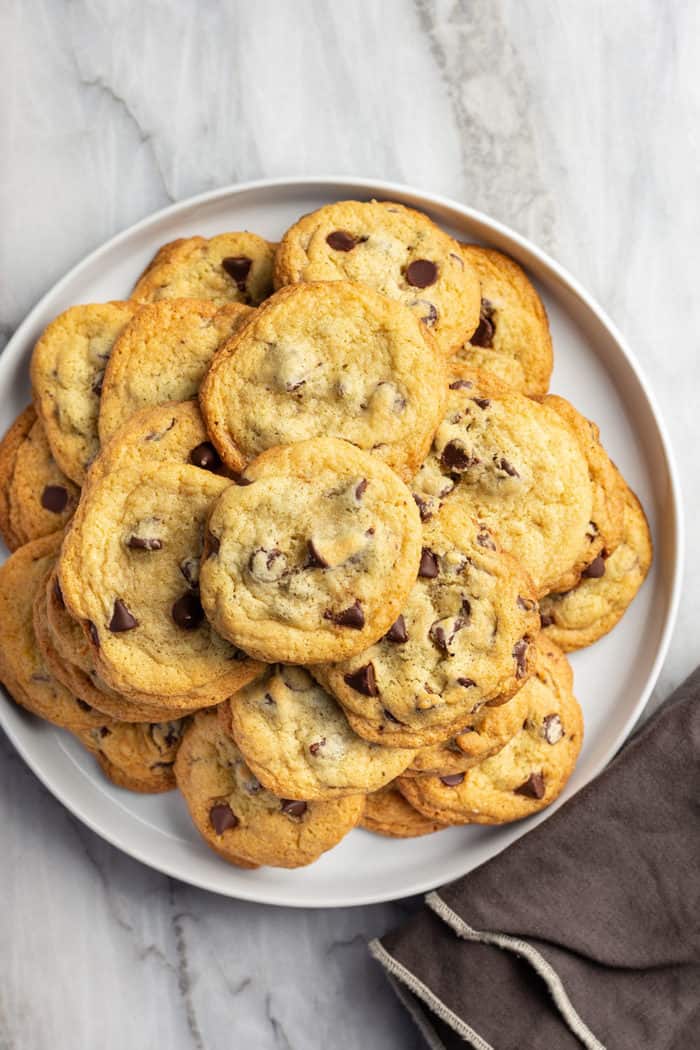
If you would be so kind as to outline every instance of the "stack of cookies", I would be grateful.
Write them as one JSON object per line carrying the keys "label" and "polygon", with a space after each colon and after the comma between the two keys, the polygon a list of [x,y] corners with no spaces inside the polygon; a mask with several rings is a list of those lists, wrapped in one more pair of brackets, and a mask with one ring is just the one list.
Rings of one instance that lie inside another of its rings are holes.
{"label": "stack of cookies", "polygon": [[113,782],[134,792],[179,789],[205,842],[239,867],[308,865],[357,825],[390,837],[416,836],[457,824],[499,824],[532,815],[559,796],[579,755],[584,728],[565,652],[592,644],[615,625],[641,586],[651,561],[651,542],[643,510],[601,445],[597,428],[560,397],[548,395],[553,353],[544,306],[522,270],[499,252],[456,242],[426,216],[397,203],[334,203],[300,219],[276,246],[249,232],[187,238],[162,246],[126,301],[71,307],[49,325],[35,346],[31,366],[33,402],[16,420],[0,445],[0,530],[13,553],[0,570],[0,677],[18,704],[78,737]]}

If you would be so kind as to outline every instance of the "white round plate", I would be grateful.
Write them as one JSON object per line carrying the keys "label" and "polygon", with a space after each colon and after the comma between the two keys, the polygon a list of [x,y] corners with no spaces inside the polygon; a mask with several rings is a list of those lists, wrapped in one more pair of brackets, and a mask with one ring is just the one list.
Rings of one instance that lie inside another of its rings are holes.
{"label": "white round plate", "polygon": [[[526,240],[486,216],[451,201],[397,185],[358,179],[319,178],[262,181],[209,193],[166,209],[110,240],[67,274],[32,311],[0,357],[0,427],[4,430],[29,400],[28,365],[33,343],[51,318],[72,304],[125,297],[158,246],[177,237],[248,228],[274,241],[302,214],[337,199],[394,199],[424,210],[462,240],[476,240],[508,252],[527,268],[546,302],[552,328],[556,365],[551,389],[572,399],[578,408],[600,425],[603,442],[644,504],[654,533],[656,560],[648,580],[622,622],[603,641],[573,657],[577,694],[585,711],[586,735],[580,760],[560,803],[596,775],[621,745],[647,701],[664,658],[676,612],[682,564],[682,536],[679,495],[666,432],[649,389],[619,333],[585,291],[555,263]],[[454,879],[489,859],[549,815],[552,808],[534,818],[505,827],[451,829],[416,840],[389,840],[358,829],[309,868],[292,871],[269,868],[248,872],[228,866],[197,837],[178,792],[144,797],[112,787],[100,774],[93,760],[69,735],[25,714],[3,696],[0,700],[0,721],[17,749],[47,788],[87,825],[117,847],[154,868],[195,885],[230,896],[281,905],[324,907],[356,905],[408,896]]]}

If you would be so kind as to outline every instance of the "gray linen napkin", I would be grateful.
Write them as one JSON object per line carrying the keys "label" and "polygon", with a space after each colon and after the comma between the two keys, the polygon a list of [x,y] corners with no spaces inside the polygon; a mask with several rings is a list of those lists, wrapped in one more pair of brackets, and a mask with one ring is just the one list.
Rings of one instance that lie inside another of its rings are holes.
{"label": "gray linen napkin", "polygon": [[402,927],[370,945],[431,1046],[438,1048],[473,1046],[483,1050],[576,1050],[581,1047],[609,1050],[697,1050],[700,1046],[700,667],[595,779],[542,824],[501,854],[462,879],[426,896],[426,907]]}

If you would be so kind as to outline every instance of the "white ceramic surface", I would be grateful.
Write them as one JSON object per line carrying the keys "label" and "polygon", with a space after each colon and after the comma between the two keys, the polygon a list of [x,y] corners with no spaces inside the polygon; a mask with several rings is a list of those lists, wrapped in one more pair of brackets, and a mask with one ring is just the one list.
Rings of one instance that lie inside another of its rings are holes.
{"label": "white ceramic surface", "polygon": [[[0,386],[5,392],[0,417],[3,429],[28,399],[27,365],[32,343],[48,320],[70,304],[124,296],[159,244],[182,235],[248,227],[274,240],[300,214],[333,199],[390,197],[422,208],[463,239],[476,239],[509,252],[525,266],[537,282],[549,312],[555,348],[555,371],[551,389],[567,396],[599,423],[605,445],[641,498],[649,515],[656,546],[656,561],[643,590],[617,629],[596,645],[573,657],[577,693],[585,712],[586,737],[579,764],[561,800],[567,798],[596,774],[621,744],[649,697],[665,653],[677,605],[682,553],[678,490],[663,427],[647,386],[618,332],[581,287],[550,259],[518,235],[485,216],[450,201],[386,182],[327,178],[256,182],[207,194],[168,208],[112,239],[72,270],[43,298],[16,333],[0,359]],[[344,906],[398,898],[453,879],[486,860],[548,815],[506,827],[452,829],[420,840],[391,841],[357,830],[310,868],[292,872],[272,869],[250,872],[228,867],[199,841],[177,793],[143,798],[114,788],[103,779],[89,756],[66,734],[36,721],[3,699],[0,720],[20,753],[45,784],[76,816],[115,845],[153,867],[198,886],[243,899],[298,906]]]}

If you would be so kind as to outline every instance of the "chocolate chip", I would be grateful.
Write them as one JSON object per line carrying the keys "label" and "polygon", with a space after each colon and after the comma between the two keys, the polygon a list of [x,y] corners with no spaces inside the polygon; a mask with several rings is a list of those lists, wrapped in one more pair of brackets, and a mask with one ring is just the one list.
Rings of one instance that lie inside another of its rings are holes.
{"label": "chocolate chip", "polygon": [[304,565],[304,568],[328,568],[329,564],[318,552],[312,540],[307,540],[307,559]]}
{"label": "chocolate chip", "polygon": [[347,231],[341,230],[336,230],[327,235],[326,242],[333,250],[341,252],[350,252],[360,242],[360,238],[356,237]]}
{"label": "chocolate chip", "polygon": [[514,789],[514,793],[528,797],[533,799],[540,800],[544,797],[545,789],[544,777],[542,772],[533,772],[528,777],[526,781],[518,787]]}
{"label": "chocolate chip", "polygon": [[110,735],[111,735],[111,731],[108,727],[104,726],[99,728],[99,734],[102,739]]}
{"label": "chocolate chip", "polygon": [[431,328],[436,324],[438,317],[438,311],[434,304],[426,300],[418,299],[409,304],[413,307],[420,306],[425,308],[427,313],[419,319],[428,327]]}
{"label": "chocolate chip", "polygon": [[405,644],[408,640],[408,636],[404,618],[403,615],[400,615],[384,637],[389,641],[398,644]]}
{"label": "chocolate chip", "polygon": [[564,732],[560,716],[556,712],[548,715],[543,719],[542,728],[543,735],[548,744],[553,745],[557,743],[564,736]]}
{"label": "chocolate chip", "polygon": [[76,697],[76,702],[79,708],[83,711],[87,713],[91,712],[93,709],[91,706],[79,698]]}
{"label": "chocolate chip", "polygon": [[491,348],[493,344],[493,337],[495,333],[495,322],[492,321],[494,310],[493,304],[488,299],[482,299],[481,301],[479,325],[470,340],[471,345],[486,348]]}
{"label": "chocolate chip", "polygon": [[275,582],[281,579],[287,572],[287,559],[283,552],[277,548],[268,549],[260,548],[253,551],[249,559],[249,570],[254,577],[264,582]]}
{"label": "chocolate chip", "polygon": [[555,620],[554,616],[550,614],[540,614],[540,623],[542,628],[546,628],[554,624]]}
{"label": "chocolate chip", "polygon": [[395,724],[400,725],[405,725],[401,721],[394,716],[388,709],[384,708],[383,711],[384,717],[389,721]]}
{"label": "chocolate chip", "polygon": [[214,556],[220,551],[220,539],[210,531],[207,531],[205,542],[206,557],[209,558]]}
{"label": "chocolate chip", "polygon": [[53,513],[60,513],[65,509],[68,502],[68,490],[63,486],[51,485],[47,485],[43,490],[41,498],[41,504],[44,508]]}
{"label": "chocolate chip", "polygon": [[443,654],[449,656],[453,655],[450,649],[450,644],[456,635],[464,626],[466,621],[461,617],[457,616],[450,620],[450,618],[445,618],[441,621],[435,621],[431,626],[428,633],[431,641]]}
{"label": "chocolate chip", "polygon": [[314,756],[316,756],[321,748],[326,744],[326,739],[325,737],[320,740],[311,744],[309,748],[310,753]]}
{"label": "chocolate chip", "polygon": [[131,534],[128,538],[126,542],[127,547],[131,549],[150,551],[157,551],[162,549],[163,544],[161,539],[154,537],[143,537]]}
{"label": "chocolate chip", "polygon": [[482,530],[477,535],[476,539],[481,546],[491,550],[496,550],[496,544],[490,534],[486,530]]}
{"label": "chocolate chip", "polygon": [[234,281],[240,291],[244,291],[246,282],[252,265],[252,259],[244,256],[222,258],[222,266],[225,271]]}
{"label": "chocolate chip", "polygon": [[515,467],[512,466],[507,459],[501,458],[498,465],[508,476],[513,477],[521,477]]}
{"label": "chocolate chip", "polygon": [[100,643],[99,634],[96,626],[93,622],[89,620],[85,622],[92,642],[96,648],[100,648]]}
{"label": "chocolate chip", "polygon": [[518,595],[516,604],[521,610],[528,611],[533,611],[536,605],[535,601],[523,597]]}
{"label": "chocolate chip", "polygon": [[513,646],[512,655],[516,662],[516,678],[519,679],[525,676],[527,669],[527,654],[529,646],[527,639],[522,638]]}
{"label": "chocolate chip", "polygon": [[413,495],[414,501],[418,507],[421,521],[426,521],[432,516],[432,512],[427,502],[415,493]]}
{"label": "chocolate chip", "polygon": [[459,677],[457,680],[458,684],[465,688],[471,688],[476,686],[476,682],[468,677]]}
{"label": "chocolate chip", "polygon": [[437,577],[439,572],[439,566],[438,559],[434,552],[427,547],[423,547],[419,566],[418,575],[420,577],[432,579]]}
{"label": "chocolate chip", "polygon": [[53,584],[53,592],[55,599],[61,608],[65,608],[65,604],[58,577],[55,577]]}
{"label": "chocolate chip", "polygon": [[367,697],[375,697],[379,695],[373,663],[371,662],[343,676],[346,684],[355,691]]}
{"label": "chocolate chip", "polygon": [[324,618],[333,622],[339,626],[343,626],[355,629],[362,629],[365,624],[365,615],[359,600],[356,600],[353,605],[337,613],[333,613],[330,609],[324,612]]}
{"label": "chocolate chip", "polygon": [[217,803],[211,807],[209,814],[210,822],[216,834],[221,835],[227,830],[233,829],[238,826],[239,821],[227,803]]}
{"label": "chocolate chip", "polygon": [[466,452],[464,448],[455,441],[450,441],[443,450],[440,460],[441,466],[448,471],[455,471],[460,472],[465,470],[472,465],[476,465],[479,461]]}
{"label": "chocolate chip", "polygon": [[104,376],[104,370],[98,374],[93,382],[91,389],[93,393],[97,396],[101,396],[103,386]]}
{"label": "chocolate chip", "polygon": [[472,398],[471,400],[479,407],[483,410],[489,407],[491,403],[490,399],[486,398]]}
{"label": "chocolate chip", "polygon": [[434,262],[424,259],[418,259],[410,263],[407,268],[405,276],[409,285],[420,288],[424,288],[434,284],[438,276],[438,267]]}
{"label": "chocolate chip", "polygon": [[440,776],[440,780],[445,786],[452,787],[457,786],[463,782],[465,778],[465,772],[461,772],[459,773],[451,774]]}
{"label": "chocolate chip", "polygon": [[240,487],[244,487],[253,484],[252,480],[247,478],[241,473],[232,473],[232,479],[236,485]]}
{"label": "chocolate chip", "polygon": [[118,633],[127,631],[137,627],[139,622],[130,611],[122,599],[117,598],[114,604],[113,613],[109,625],[109,630],[114,633]]}
{"label": "chocolate chip", "polygon": [[206,441],[201,443],[191,450],[189,457],[189,462],[194,465],[202,469],[210,471],[217,470],[221,463],[220,458],[213,445],[210,442]]}
{"label": "chocolate chip", "polygon": [[355,489],[355,497],[357,500],[361,500],[367,488],[369,483],[366,478],[362,478],[358,484]]}
{"label": "chocolate chip", "polygon": [[199,583],[200,559],[193,557],[182,561],[179,566],[181,573],[191,589],[195,590],[198,589]]}
{"label": "chocolate chip", "polygon": [[280,804],[281,811],[287,815],[293,817],[302,817],[308,808],[306,802],[297,800],[281,799]]}
{"label": "chocolate chip", "polygon": [[604,558],[602,555],[598,555],[588,566],[582,573],[582,577],[594,579],[598,579],[604,576],[606,567]]}
{"label": "chocolate chip", "polygon": [[449,389],[454,390],[465,389],[469,389],[473,388],[473,382],[466,380],[457,380],[449,384]]}
{"label": "chocolate chip", "polygon": [[192,630],[198,628],[204,617],[204,613],[198,595],[191,592],[187,592],[174,602],[171,611],[173,620],[177,626],[185,630]]}

